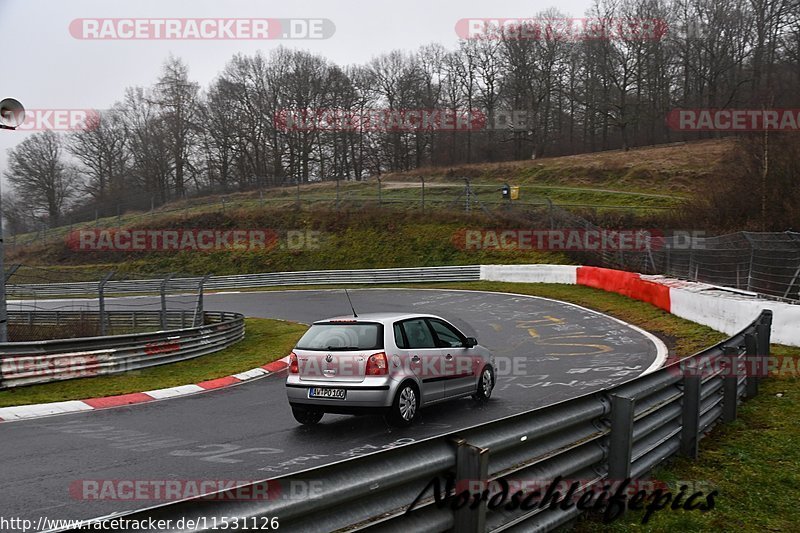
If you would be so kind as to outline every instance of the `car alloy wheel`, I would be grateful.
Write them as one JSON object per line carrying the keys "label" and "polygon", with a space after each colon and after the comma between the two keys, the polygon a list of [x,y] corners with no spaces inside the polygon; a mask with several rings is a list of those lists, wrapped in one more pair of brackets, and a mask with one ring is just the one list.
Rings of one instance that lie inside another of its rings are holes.
{"label": "car alloy wheel", "polygon": [[418,390],[413,383],[407,382],[402,384],[396,395],[386,419],[389,424],[396,427],[405,427],[410,426],[415,419],[419,408],[420,400]]}
{"label": "car alloy wheel", "polygon": [[482,371],[477,387],[477,391],[473,396],[473,398],[479,401],[487,401],[491,396],[495,382],[492,368],[490,366],[486,366]]}
{"label": "car alloy wheel", "polygon": [[412,421],[415,415],[417,407],[416,402],[416,395],[412,387],[408,386],[405,386],[400,394],[399,408],[401,417],[406,421]]}

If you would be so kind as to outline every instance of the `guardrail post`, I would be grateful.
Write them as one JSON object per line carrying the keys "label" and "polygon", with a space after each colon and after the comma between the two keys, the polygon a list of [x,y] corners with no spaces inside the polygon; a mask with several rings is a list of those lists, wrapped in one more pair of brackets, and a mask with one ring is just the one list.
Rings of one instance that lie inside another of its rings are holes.
{"label": "guardrail post", "polygon": [[[480,491],[484,491],[488,476],[488,470],[489,450],[468,444],[464,438],[455,438],[453,441],[456,446],[456,493],[466,490],[473,494],[472,482],[480,482]],[[460,533],[483,533],[486,528],[486,501],[481,501],[478,507],[474,509],[470,508],[472,499],[455,511],[453,531]]]}
{"label": "guardrail post", "polygon": [[726,345],[723,349],[723,356],[725,361],[733,365],[723,377],[723,387],[722,418],[723,422],[731,422],[735,420],[737,416],[738,386],[738,348]]}
{"label": "guardrail post", "polygon": [[160,285],[160,294],[161,308],[160,319],[162,331],[168,329],[167,324],[167,311],[166,292],[166,288],[168,283],[173,277],[175,273],[169,273],[162,281]]}
{"label": "guardrail post", "polygon": [[203,305],[203,287],[206,281],[212,276],[207,275],[202,278],[199,284],[198,291],[197,302],[192,323],[194,327],[198,326],[203,325],[203,314],[204,310]]}
{"label": "guardrail post", "polygon": [[[758,357],[763,358],[764,372],[764,377],[768,376],[770,351],[771,347],[770,345],[772,317],[773,315],[771,310],[763,310],[759,322],[756,327],[756,344]],[[763,377],[759,377],[758,381],[762,380]]]}
{"label": "guardrail post", "polygon": [[112,271],[101,280],[98,287],[98,304],[99,336],[107,336],[106,316],[105,307],[105,298],[104,294],[105,286],[110,279],[115,275],[115,271]]}
{"label": "guardrail post", "polygon": [[759,374],[767,368],[766,364],[767,360],[758,353],[757,339],[755,333],[747,333],[745,336],[745,342],[747,362],[746,368],[748,369],[749,374],[746,379],[745,398],[750,398],[754,397],[758,394]]}
{"label": "guardrail post", "polygon": [[701,377],[696,375],[686,375],[683,379],[682,420],[682,425],[680,441],[680,451],[682,455],[695,459],[698,457],[699,428],[701,395]]}
{"label": "guardrail post", "polygon": [[764,310],[762,313],[761,320],[756,329],[758,349],[759,355],[763,357],[769,357],[770,353],[771,323],[772,324],[772,310]]}
{"label": "guardrail post", "polygon": [[611,395],[611,409],[610,416],[611,424],[609,441],[608,478],[612,480],[624,480],[630,476],[631,466],[635,404],[635,399],[623,396]]}

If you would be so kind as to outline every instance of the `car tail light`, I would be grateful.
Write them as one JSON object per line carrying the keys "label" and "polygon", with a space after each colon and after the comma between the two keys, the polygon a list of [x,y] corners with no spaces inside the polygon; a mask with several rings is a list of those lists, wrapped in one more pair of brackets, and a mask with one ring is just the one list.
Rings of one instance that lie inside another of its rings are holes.
{"label": "car tail light", "polygon": [[298,374],[299,370],[298,359],[296,354],[292,352],[289,356],[289,373],[294,374]]}
{"label": "car tail light", "polygon": [[384,375],[388,374],[388,359],[385,353],[381,352],[372,355],[368,358],[366,368],[366,375],[369,376]]}

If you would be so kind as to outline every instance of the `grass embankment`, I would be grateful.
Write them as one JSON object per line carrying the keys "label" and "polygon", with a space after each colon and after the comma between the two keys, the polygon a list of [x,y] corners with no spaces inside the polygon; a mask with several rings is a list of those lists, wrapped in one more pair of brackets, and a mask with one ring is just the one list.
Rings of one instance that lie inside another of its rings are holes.
{"label": "grass embankment", "polygon": [[[157,274],[169,272],[200,275],[208,274],[225,275],[279,271],[403,267],[490,263],[570,263],[563,254],[530,249],[511,251],[506,250],[466,249],[457,238],[463,228],[523,228],[526,223],[512,215],[491,217],[479,212],[469,216],[461,212],[427,212],[424,216],[420,213],[375,208],[355,211],[317,210],[313,211],[253,209],[180,216],[147,226],[147,229],[270,229],[278,235],[277,246],[251,250],[234,250],[163,252],[90,252],[74,251],[63,240],[35,250],[19,250],[8,255],[7,262],[28,264],[33,261],[49,265],[58,265],[59,271],[71,265],[79,271],[88,265],[93,272],[100,268],[118,271],[117,279],[127,273]],[[11,283],[22,283],[27,271],[22,269],[12,278]],[[35,275],[42,278],[44,273],[37,271]]]}
{"label": "grass embankment", "polygon": [[660,195],[690,196],[703,191],[705,179],[715,172],[718,165],[734,147],[734,138],[727,138],[635,148],[627,151],[615,150],[532,160],[474,164],[449,167],[423,168],[407,172],[386,175],[383,181],[406,180],[418,180],[420,176],[437,181],[465,178],[512,182],[516,185],[543,186],[564,186],[615,191]]}
{"label": "grass embankment", "polygon": [[[373,217],[366,215],[362,224],[338,225],[335,234],[349,228],[353,235],[331,237],[332,246],[352,245],[355,236],[366,239],[382,252],[377,259],[385,266],[408,266],[426,259],[430,246],[415,236],[429,231],[434,236],[443,223],[464,225],[465,219],[484,226],[479,216],[465,217],[462,210],[463,178],[469,177],[479,198],[489,209],[503,212],[498,187],[503,183],[521,186],[521,195],[517,211],[547,211],[544,202],[548,199],[558,205],[591,205],[600,207],[588,211],[612,220],[625,220],[626,226],[660,227],[658,221],[704,189],[708,177],[716,173],[718,164],[734,146],[729,138],[668,145],[531,160],[426,168],[383,176],[380,196],[386,204],[378,208],[379,186],[375,179],[358,182],[341,182],[337,188],[334,181],[300,186],[300,208],[296,206],[298,188],[288,187],[212,196],[170,203],[150,212],[135,212],[48,230],[49,242],[42,242],[36,233],[7,238],[8,261],[30,265],[79,264],[108,266],[128,260],[122,253],[100,257],[82,253],[70,253],[62,239],[73,228],[225,228],[250,229],[256,227],[282,229],[287,213],[296,213],[301,219],[319,220],[318,212],[331,219],[353,219],[335,209],[337,196],[341,211],[377,210],[385,220],[394,220],[399,230],[386,235],[384,224],[374,225]],[[255,254],[238,258],[238,266],[225,261],[220,269],[249,268],[254,263],[262,270],[296,265],[313,268],[347,268],[361,257],[361,264],[373,261],[375,256],[345,256],[340,267],[323,254],[294,250],[287,258],[274,250],[269,262]],[[397,256],[393,251],[406,249],[406,242],[423,246],[414,258]],[[426,211],[421,213],[422,193],[420,177],[426,178]],[[217,264],[218,254],[204,254],[206,266]],[[177,258],[166,261],[162,258],[158,263],[194,263],[189,258]],[[453,261],[457,259],[438,252],[430,260]],[[402,227],[410,220],[420,223],[419,232]],[[305,229],[306,225],[294,223],[289,230]],[[483,211],[476,205],[473,211],[478,215]],[[363,246],[350,249],[362,252]],[[14,246],[15,241],[26,246]]]}
{"label": "grass embankment", "polygon": [[306,329],[304,325],[276,320],[247,318],[245,338],[233,346],[222,351],[189,360],[121,374],[69,380],[0,391],[0,407],[12,406],[109,396],[184,385],[226,376],[258,367],[286,356]]}

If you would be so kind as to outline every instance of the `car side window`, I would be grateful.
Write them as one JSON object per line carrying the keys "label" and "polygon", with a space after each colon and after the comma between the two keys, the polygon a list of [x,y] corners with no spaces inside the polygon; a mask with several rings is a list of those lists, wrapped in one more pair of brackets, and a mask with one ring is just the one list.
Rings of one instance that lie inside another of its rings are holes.
{"label": "car side window", "polygon": [[429,322],[434,331],[438,341],[438,346],[443,347],[463,347],[466,340],[461,333],[448,323],[435,319],[429,319]]}
{"label": "car side window", "polygon": [[402,327],[400,322],[396,322],[393,327],[394,331],[395,344],[398,348],[405,349],[407,348],[407,344],[405,338],[403,334]]}
{"label": "car side window", "polygon": [[424,319],[412,319],[403,322],[402,325],[408,344],[407,349],[417,349],[436,348],[436,344],[430,329]]}

